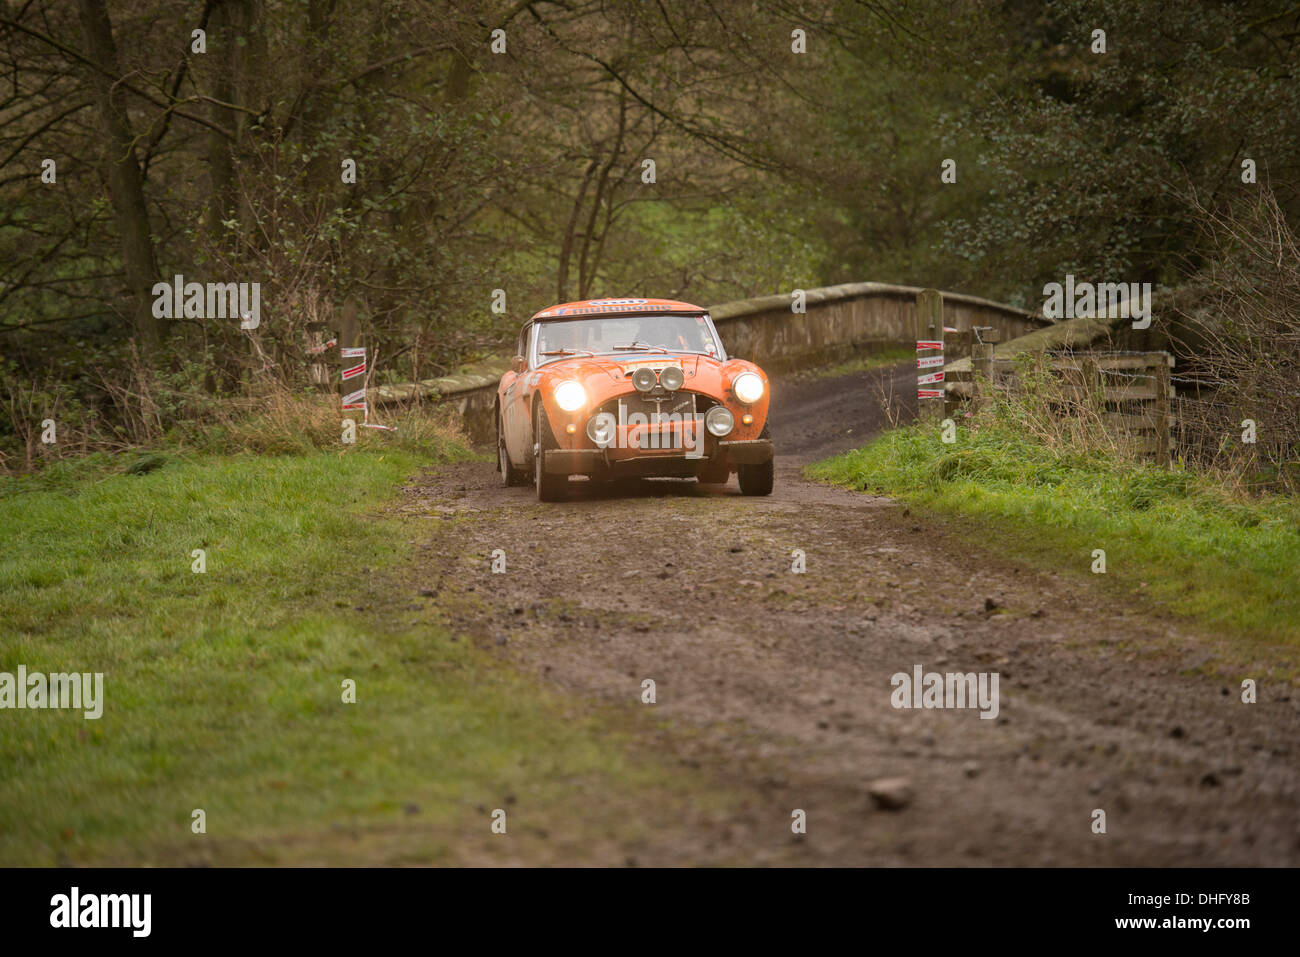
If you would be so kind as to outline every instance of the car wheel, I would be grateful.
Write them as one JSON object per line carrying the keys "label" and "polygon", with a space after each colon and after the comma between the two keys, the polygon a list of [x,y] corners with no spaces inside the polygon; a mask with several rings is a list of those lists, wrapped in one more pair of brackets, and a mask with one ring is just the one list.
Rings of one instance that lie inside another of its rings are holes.
{"label": "car wheel", "polygon": [[505,442],[503,424],[498,412],[497,425],[498,451],[498,469],[501,475],[501,482],[504,487],[518,487],[527,484],[526,473],[512,466],[509,457]]}
{"label": "car wheel", "polygon": [[555,441],[542,405],[539,401],[535,409],[533,434],[536,443],[534,457],[534,479],[538,502],[553,502],[563,498],[568,487],[568,476],[563,474],[549,474],[543,471],[544,452],[558,447]]}
{"label": "car wheel", "polygon": [[745,496],[761,496],[770,495],[773,489],[774,479],[774,460],[769,459],[766,463],[751,465],[740,465],[737,469],[740,490]]}
{"label": "car wheel", "polygon": [[[774,457],[765,463],[750,465],[741,465],[737,467],[737,473],[740,489],[743,495],[750,496],[763,496],[770,495],[773,489],[774,477]],[[770,434],[766,424],[760,435],[761,438],[768,438]]]}

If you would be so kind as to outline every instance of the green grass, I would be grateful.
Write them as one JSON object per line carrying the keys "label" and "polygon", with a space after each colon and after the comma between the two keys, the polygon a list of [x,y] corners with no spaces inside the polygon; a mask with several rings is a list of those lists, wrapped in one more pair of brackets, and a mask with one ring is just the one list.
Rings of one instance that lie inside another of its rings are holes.
{"label": "green grass", "polygon": [[[489,834],[488,812],[516,799],[536,824],[578,792],[655,794],[655,765],[626,757],[618,734],[489,659],[485,653],[422,620],[414,585],[384,579],[410,564],[412,524],[376,513],[424,459],[409,450],[174,459],[146,474],[125,474],[109,460],[90,461],[37,479],[0,480],[0,630],[0,670],[104,672],[106,704],[99,721],[61,710],[0,710],[0,865],[333,859],[382,864],[394,852],[404,861],[443,861],[447,833]],[[386,849],[336,848],[339,827],[412,832]],[[207,836],[191,834],[191,810],[207,811]],[[344,678],[357,681],[357,704],[341,703]],[[206,550],[206,574],[192,572],[192,550]]]}
{"label": "green grass", "polygon": [[[955,445],[942,444],[937,427],[895,429],[864,448],[809,466],[809,477],[884,494],[963,520],[957,526],[997,553],[1077,572],[1096,584],[1143,596],[1143,601],[1204,624],[1216,635],[1232,637],[1238,651],[1295,675],[1300,664],[1300,502],[1287,497],[1250,497],[1227,489],[1210,476],[1114,460],[1101,453],[1052,449],[1002,425],[984,424],[977,429],[961,428]],[[1106,575],[1092,575],[1093,549],[1106,551]]]}
{"label": "green grass", "polygon": [[914,350],[900,347],[885,349],[856,357],[831,366],[820,366],[791,373],[796,378],[813,379],[832,378],[889,366],[913,358],[915,354]]}

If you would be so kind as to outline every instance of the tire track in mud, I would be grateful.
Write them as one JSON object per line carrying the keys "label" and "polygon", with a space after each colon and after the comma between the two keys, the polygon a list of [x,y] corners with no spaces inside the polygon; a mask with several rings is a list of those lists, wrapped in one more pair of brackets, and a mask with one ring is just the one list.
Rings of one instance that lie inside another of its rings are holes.
{"label": "tire track in mud", "polygon": [[[779,383],[782,410],[772,425],[781,457],[771,498],[742,498],[735,486],[705,490],[689,482],[643,481],[602,488],[575,484],[570,501],[539,506],[530,489],[501,489],[490,462],[435,468],[407,488],[401,509],[439,563],[417,573],[412,587],[431,586],[455,626],[518,667],[578,697],[622,707],[644,732],[643,747],[687,775],[705,775],[741,796],[737,813],[722,826],[714,814],[691,815],[668,834],[653,862],[906,865],[1295,865],[1300,860],[1300,775],[1295,751],[1300,707],[1292,688],[1261,684],[1259,704],[1242,705],[1238,684],[1196,672],[1210,658],[1203,640],[1151,612],[1117,603],[1076,578],[1020,566],[960,539],[939,517],[917,518],[892,500],[821,486],[800,479],[801,463],[860,442],[887,423],[882,400],[892,386],[905,414],[913,369],[903,366],[831,379]],[[890,677],[919,665],[927,672],[998,672],[997,717],[981,718],[977,710],[894,709]],[[886,810],[868,794],[872,781],[906,777],[912,795],[903,808]],[[793,810],[807,812],[807,834],[791,835]],[[791,551],[806,552],[807,573],[791,573]],[[505,550],[507,573],[491,574],[491,553]],[[1092,833],[1093,809],[1106,811],[1107,834]],[[645,678],[656,682],[656,704],[640,702]],[[574,814],[598,797],[574,795]]]}

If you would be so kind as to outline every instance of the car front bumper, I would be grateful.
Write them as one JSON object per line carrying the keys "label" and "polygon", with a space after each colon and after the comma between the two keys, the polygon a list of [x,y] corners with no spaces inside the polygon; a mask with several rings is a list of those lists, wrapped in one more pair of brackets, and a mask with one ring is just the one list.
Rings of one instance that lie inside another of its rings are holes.
{"label": "car front bumper", "polygon": [[720,457],[732,468],[741,465],[763,464],[774,457],[774,444],[768,439],[745,440],[718,440],[714,456],[689,457],[682,452],[656,452],[643,454],[611,456],[605,449],[563,449],[547,450],[543,456],[543,469],[548,474],[575,475],[601,473],[620,475],[694,475],[716,464]]}
{"label": "car front bumper", "polygon": [[722,452],[733,465],[748,465],[765,463],[774,457],[774,447],[771,439],[754,439],[750,440],[720,440],[718,444]]}

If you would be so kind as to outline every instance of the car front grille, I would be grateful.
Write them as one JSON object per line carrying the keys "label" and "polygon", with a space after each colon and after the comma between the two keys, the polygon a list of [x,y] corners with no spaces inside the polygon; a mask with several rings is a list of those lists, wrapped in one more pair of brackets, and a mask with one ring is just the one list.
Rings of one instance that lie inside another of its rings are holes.
{"label": "car front grille", "polygon": [[662,393],[657,396],[653,393],[634,393],[622,396],[617,400],[614,408],[609,410],[618,415],[617,402],[622,404],[625,417],[637,413],[645,414],[652,422],[655,412],[665,416],[676,414],[688,419],[695,411],[695,394],[680,391],[675,393]]}
{"label": "car front grille", "polygon": [[[635,428],[642,436],[640,448],[643,452],[681,451],[683,447],[682,426],[673,424],[690,422],[697,411],[697,400],[705,399],[685,390],[672,393],[656,390],[649,393],[634,392],[622,395],[603,404],[598,411],[612,413],[621,423],[628,424],[631,417],[638,413],[645,416],[648,423]],[[659,414],[659,425],[655,425],[655,413]],[[700,405],[708,405],[701,400]]]}

